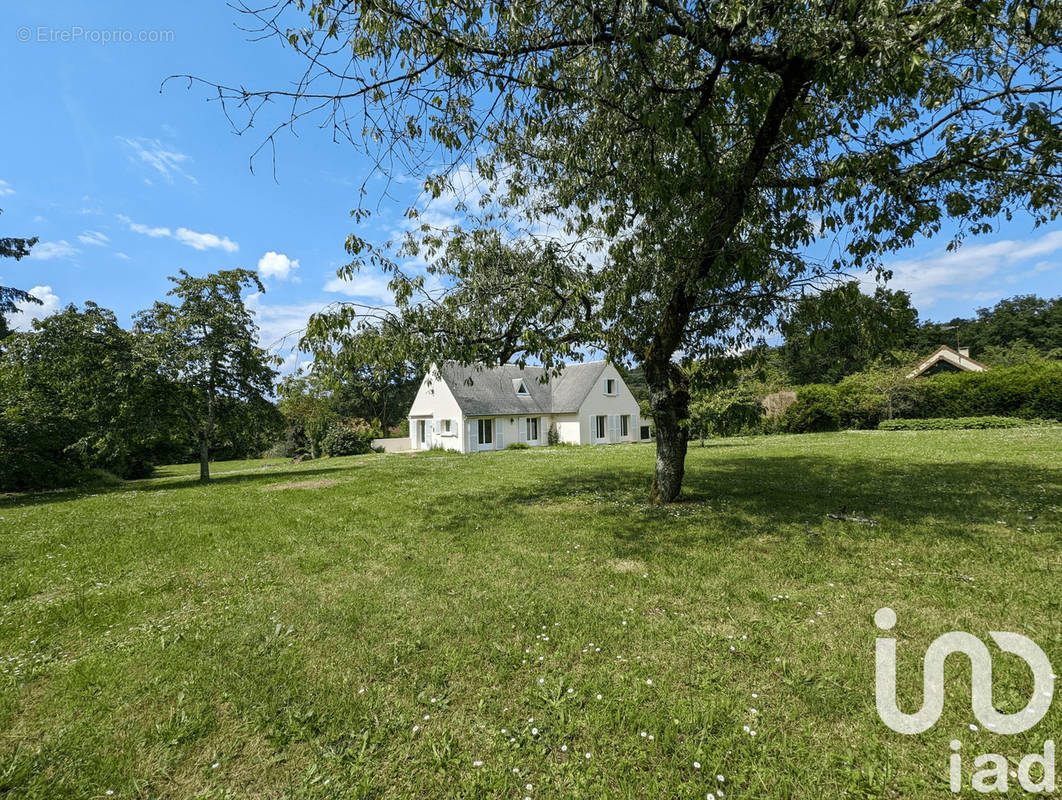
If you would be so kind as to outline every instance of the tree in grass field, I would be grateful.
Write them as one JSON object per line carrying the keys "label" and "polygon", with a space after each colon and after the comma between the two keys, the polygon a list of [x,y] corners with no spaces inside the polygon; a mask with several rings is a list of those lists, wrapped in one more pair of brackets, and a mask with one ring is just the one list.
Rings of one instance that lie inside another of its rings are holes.
{"label": "tree in grass field", "polygon": [[136,314],[134,332],[179,396],[175,401],[194,432],[200,461],[200,480],[209,480],[210,449],[220,413],[227,401],[261,402],[272,389],[276,371],[272,368],[277,360],[257,345],[257,325],[242,296],[244,288],[264,289],[255,272],[243,269],[219,271],[200,278],[181,270],[179,277],[170,277],[176,287],[169,292],[179,303],[156,302],[152,308]]}
{"label": "tree in grass field", "polygon": [[[593,347],[643,369],[655,424],[657,453],[651,500],[672,502],[681,490],[687,446],[690,387],[684,365],[746,347],[807,284],[819,285],[846,270],[883,269],[883,257],[955,220],[956,238],[991,231],[996,219],[1020,208],[1040,225],[1062,208],[1062,4],[1028,0],[676,0],[605,4],[580,0],[355,0],[279,1],[252,11],[264,31],[306,58],[306,71],[290,85],[247,89],[247,80],[210,85],[240,127],[284,106],[276,130],[314,114],[338,136],[374,155],[380,172],[416,175],[432,197],[453,192],[471,173],[475,185],[461,224],[438,229],[419,226],[394,249],[378,248],[356,233],[346,243],[354,259],[342,276],[372,264],[389,272],[396,303],[386,310],[343,305],[313,319],[308,340],[321,350],[344,346],[363,328],[386,320],[398,334],[389,354],[419,363],[450,357],[465,362],[538,360],[552,369]],[[807,256],[816,240],[834,240],[825,259]],[[362,221],[377,198],[365,192],[355,218]]]}

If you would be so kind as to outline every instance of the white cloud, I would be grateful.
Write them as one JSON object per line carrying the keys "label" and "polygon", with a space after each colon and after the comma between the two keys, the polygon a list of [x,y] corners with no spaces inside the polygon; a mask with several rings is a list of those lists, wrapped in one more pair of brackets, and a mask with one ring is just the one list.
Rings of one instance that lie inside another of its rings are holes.
{"label": "white cloud", "polygon": [[131,231],[155,238],[164,237],[169,237],[172,235],[170,229],[165,227],[152,227],[138,223],[128,223]]}
{"label": "white cloud", "polygon": [[29,257],[30,259],[39,260],[50,260],[56,258],[67,258],[78,254],[80,251],[65,240],[61,240],[53,242],[40,242],[32,248]]}
{"label": "white cloud", "polygon": [[123,252],[116,252],[115,255],[118,258],[122,260],[130,260],[130,256]]}
{"label": "white cloud", "polygon": [[5,196],[14,194],[15,192],[6,181],[0,179],[0,196]]}
{"label": "white cloud", "polygon": [[268,250],[259,260],[257,267],[260,274],[264,277],[274,277],[280,280],[286,280],[292,271],[298,268],[300,262],[296,259],[290,259],[287,255]]}
{"label": "white cloud", "polygon": [[109,237],[99,231],[87,230],[78,236],[78,240],[86,245],[102,246],[106,246],[109,241]]}
{"label": "white cloud", "polygon": [[41,305],[26,302],[17,304],[19,310],[14,313],[7,315],[9,326],[12,330],[25,331],[31,330],[33,320],[44,318],[58,311],[60,307],[60,299],[52,290],[51,286],[34,286],[28,293],[42,301]]}
{"label": "white cloud", "polygon": [[128,227],[130,231],[155,238],[166,237],[170,237],[171,233],[170,229],[165,227],[153,227],[135,222],[123,214],[118,214],[117,219]]}
{"label": "white cloud", "polygon": [[[1002,288],[1017,269],[1025,269],[1024,262],[1037,260],[1029,267],[1035,271],[1043,271],[1044,257],[1062,250],[1062,231],[1052,231],[1032,240],[1004,240],[980,244],[966,244],[951,252],[939,251],[923,258],[908,259],[887,264],[894,274],[889,286],[911,292],[913,306],[921,308],[930,306],[942,299],[970,300],[979,302],[994,299],[999,293],[988,284],[998,283]],[[872,276],[863,280],[864,287],[872,289],[874,282]]]}
{"label": "white cloud", "polygon": [[168,182],[172,183],[175,176],[184,178],[193,183],[197,182],[195,178],[186,171],[182,165],[191,160],[189,156],[163,144],[160,140],[142,137],[134,138],[118,137],[119,141],[129,149],[131,158],[136,162],[145,164],[157,172]]}
{"label": "white cloud", "polygon": [[175,231],[174,238],[184,244],[200,251],[208,249],[219,248],[231,253],[238,251],[238,244],[226,237],[220,237],[211,233],[200,233],[181,227]]}
{"label": "white cloud", "polygon": [[381,275],[373,275],[362,273],[358,273],[347,279],[337,277],[332,279],[323,287],[326,292],[340,293],[352,297],[385,300],[393,303],[394,294],[388,287],[388,279]]}
{"label": "white cloud", "polygon": [[129,227],[131,231],[154,238],[172,238],[181,243],[200,251],[211,249],[220,249],[232,253],[237,252],[239,248],[238,244],[227,237],[214,234],[197,232],[184,227],[179,227],[174,231],[167,227],[155,227],[135,222],[123,215],[118,215],[118,219]]}

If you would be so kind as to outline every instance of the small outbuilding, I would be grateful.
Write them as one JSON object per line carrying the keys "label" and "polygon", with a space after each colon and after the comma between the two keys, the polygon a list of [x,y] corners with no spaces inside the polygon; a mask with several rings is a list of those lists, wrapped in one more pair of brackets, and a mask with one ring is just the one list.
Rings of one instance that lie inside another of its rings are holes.
{"label": "small outbuilding", "polygon": [[911,372],[905,377],[909,378],[922,377],[945,373],[966,372],[983,372],[989,370],[988,366],[969,357],[969,348],[961,348],[957,350],[945,345],[939,348],[922,362]]}

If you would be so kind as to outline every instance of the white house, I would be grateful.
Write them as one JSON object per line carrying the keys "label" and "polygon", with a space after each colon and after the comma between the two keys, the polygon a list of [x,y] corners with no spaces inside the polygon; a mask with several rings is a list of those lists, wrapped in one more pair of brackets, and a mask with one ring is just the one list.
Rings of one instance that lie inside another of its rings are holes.
{"label": "white house", "polygon": [[638,403],[612,363],[601,361],[569,365],[559,374],[543,382],[545,368],[508,364],[496,367],[462,366],[452,361],[431,368],[423,380],[409,413],[410,437],[413,450],[440,447],[465,453],[486,450],[500,450],[515,442],[536,446],[546,445],[550,426],[555,426],[559,441],[574,444],[605,444],[651,440],[650,422],[641,420]]}

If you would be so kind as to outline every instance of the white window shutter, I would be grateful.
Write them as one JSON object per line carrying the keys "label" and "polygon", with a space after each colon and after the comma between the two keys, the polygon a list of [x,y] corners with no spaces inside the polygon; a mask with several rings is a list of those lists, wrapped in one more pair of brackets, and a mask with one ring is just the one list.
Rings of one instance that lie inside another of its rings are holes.
{"label": "white window shutter", "polygon": [[527,442],[527,430],[528,418],[518,418],[518,441],[522,443]]}
{"label": "white window shutter", "polygon": [[589,434],[588,443],[593,444],[596,439],[596,423],[595,416],[591,415],[589,418],[589,422],[588,426]]}
{"label": "white window shutter", "polygon": [[476,424],[474,420],[469,420],[467,424],[467,434],[468,452],[474,452],[477,448],[477,442],[475,434],[475,428]]}
{"label": "white window shutter", "polygon": [[499,450],[504,449],[504,422],[502,418],[497,418],[494,420],[495,430],[495,449]]}
{"label": "white window shutter", "polygon": [[615,442],[617,439],[618,420],[616,415],[608,415],[608,439],[610,443]]}

